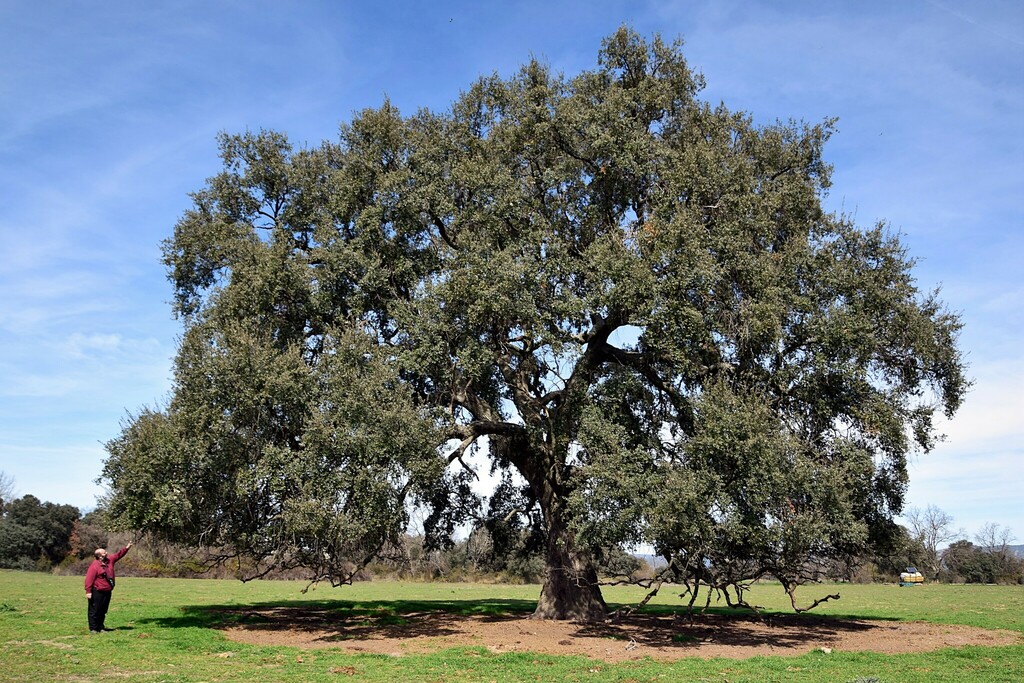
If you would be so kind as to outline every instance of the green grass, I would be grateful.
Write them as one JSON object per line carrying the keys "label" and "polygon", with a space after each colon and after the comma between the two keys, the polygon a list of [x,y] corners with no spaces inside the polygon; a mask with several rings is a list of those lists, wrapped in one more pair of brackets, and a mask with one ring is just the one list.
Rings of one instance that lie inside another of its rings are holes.
{"label": "green grass", "polygon": [[[866,653],[816,652],[798,657],[758,657],[746,660],[681,660],[669,664],[649,660],[614,665],[584,658],[513,653],[496,655],[483,648],[464,647],[426,655],[390,656],[345,654],[328,648],[314,650],[244,645],[226,640],[214,626],[258,618],[245,610],[284,605],[334,611],[340,616],[362,618],[366,624],[401,624],[407,611],[442,610],[456,613],[494,615],[532,611],[538,586],[372,582],[336,589],[324,587],[301,594],[304,583],[120,578],[107,623],[115,632],[92,636],[87,632],[84,595],[80,578],[0,571],[0,639],[3,654],[0,681],[230,682],[235,681],[569,681],[818,681],[836,683],[875,678],[883,682],[950,681],[1024,681],[1024,644],[1004,647],[974,647],[895,656]],[[841,592],[842,600],[822,604],[813,614],[889,620],[918,620],[1024,631],[1024,587],[926,585],[913,588],[845,585],[804,588],[803,598],[808,601],[826,592]],[[777,585],[757,585],[748,599],[770,611],[789,613],[788,599]],[[637,602],[643,592],[618,586],[604,591],[611,604]],[[651,610],[679,609],[681,603],[668,591],[654,599]]]}

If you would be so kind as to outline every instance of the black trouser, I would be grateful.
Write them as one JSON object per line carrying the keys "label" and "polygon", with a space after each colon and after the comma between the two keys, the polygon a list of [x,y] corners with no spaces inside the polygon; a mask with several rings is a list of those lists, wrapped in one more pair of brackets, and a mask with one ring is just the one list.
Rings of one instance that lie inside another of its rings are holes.
{"label": "black trouser", "polygon": [[92,590],[92,596],[88,601],[88,619],[90,631],[102,631],[105,627],[104,623],[111,599],[112,591],[106,591]]}

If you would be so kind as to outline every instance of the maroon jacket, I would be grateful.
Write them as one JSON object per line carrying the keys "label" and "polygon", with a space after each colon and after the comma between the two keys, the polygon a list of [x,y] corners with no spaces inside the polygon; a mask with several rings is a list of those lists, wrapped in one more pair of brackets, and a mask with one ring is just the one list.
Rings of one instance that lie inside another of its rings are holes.
{"label": "maroon jacket", "polygon": [[99,559],[93,560],[88,569],[85,578],[85,592],[90,593],[94,591],[112,591],[113,587],[104,575],[111,579],[115,579],[114,564],[128,552],[128,548],[126,547],[111,555],[107,555],[107,564],[102,563]]}

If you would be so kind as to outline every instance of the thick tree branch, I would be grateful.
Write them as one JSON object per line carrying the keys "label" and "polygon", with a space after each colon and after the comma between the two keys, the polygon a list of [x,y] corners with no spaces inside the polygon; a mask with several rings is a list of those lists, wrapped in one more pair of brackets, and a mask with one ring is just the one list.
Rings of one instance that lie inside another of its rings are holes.
{"label": "thick tree branch", "polygon": [[523,425],[507,422],[500,422],[476,420],[467,424],[455,425],[448,430],[446,436],[450,438],[458,438],[463,441],[468,440],[472,441],[483,436],[504,436],[511,437],[525,435],[525,429]]}
{"label": "thick tree branch", "polygon": [[451,248],[456,250],[459,248],[448,233],[447,228],[440,216],[432,209],[428,209],[427,212],[431,220],[437,229],[440,236],[445,243]]}
{"label": "thick tree branch", "polygon": [[448,458],[448,465],[457,460],[464,470],[472,474],[475,479],[479,481],[479,476],[475,470],[470,467],[463,459],[466,450],[475,442],[478,437],[474,436],[470,436],[462,440],[459,445]]}
{"label": "thick tree branch", "polygon": [[692,432],[693,420],[692,409],[688,398],[671,385],[670,381],[659,373],[653,364],[655,358],[648,354],[621,349],[605,342],[601,344],[599,350],[607,359],[636,371],[654,387],[669,399],[684,429],[688,433]]}

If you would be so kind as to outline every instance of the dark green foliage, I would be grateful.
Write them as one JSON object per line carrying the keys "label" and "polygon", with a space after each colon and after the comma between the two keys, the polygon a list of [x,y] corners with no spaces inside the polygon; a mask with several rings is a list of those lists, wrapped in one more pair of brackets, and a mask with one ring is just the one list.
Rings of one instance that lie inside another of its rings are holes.
{"label": "dark green foliage", "polygon": [[262,558],[266,565],[304,565],[337,583],[384,546],[397,544],[412,500],[429,510],[427,536],[433,544],[475,509],[461,461],[468,449],[485,448],[497,473],[514,471],[524,483],[522,500],[489,529],[499,545],[532,525],[505,528],[517,514],[541,522],[547,578],[537,610],[540,616],[590,618],[604,612],[594,563],[602,548],[649,542],[669,561],[669,579],[722,588],[771,573],[790,589],[815,576],[815,567],[859,553],[888,530],[904,499],[907,453],[934,445],[933,413],[955,413],[968,384],[955,342],[961,321],[913,282],[912,261],[884,225],[866,230],[821,209],[830,171],[821,154],[833,123],[753,125],[750,117],[697,99],[703,80],[689,69],[678,47],[622,29],[605,41],[595,70],[566,79],[533,60],[510,78],[483,77],[445,111],[402,116],[390,103],[355,115],[336,142],[297,152],[279,132],[222,137],[223,170],[201,190],[163,249],[185,330],[177,360],[175,392],[166,410],[141,412],[109,446],[110,513],[122,524]]}
{"label": "dark green foliage", "polygon": [[60,562],[71,552],[71,535],[79,516],[78,508],[68,505],[61,505],[41,501],[33,495],[27,495],[3,504],[0,517],[0,567],[23,569],[48,569]]}
{"label": "dark green foliage", "polygon": [[980,547],[967,540],[957,540],[942,552],[942,560],[945,570],[945,576],[948,580],[969,583],[987,583],[1014,584],[1024,582],[1024,561],[998,548],[990,548]]}
{"label": "dark green foliage", "polygon": [[992,568],[989,555],[969,541],[965,540],[960,540],[951,544],[943,553],[943,561],[950,574],[967,583],[986,583],[991,582]]}
{"label": "dark green foliage", "polygon": [[0,567],[27,570],[37,569],[37,562],[40,555],[36,541],[27,527],[11,523],[6,520],[0,520],[0,550],[3,554],[0,558]]}

